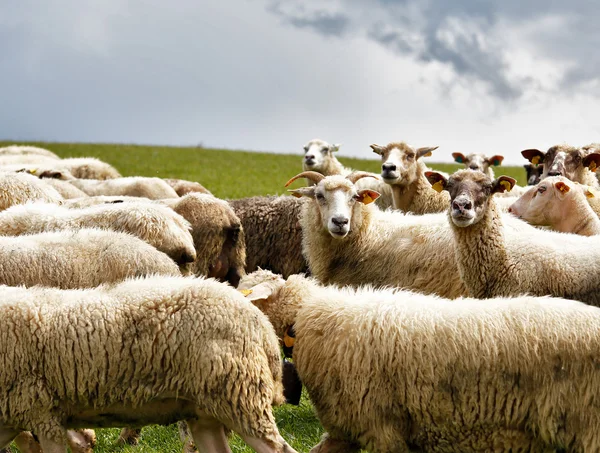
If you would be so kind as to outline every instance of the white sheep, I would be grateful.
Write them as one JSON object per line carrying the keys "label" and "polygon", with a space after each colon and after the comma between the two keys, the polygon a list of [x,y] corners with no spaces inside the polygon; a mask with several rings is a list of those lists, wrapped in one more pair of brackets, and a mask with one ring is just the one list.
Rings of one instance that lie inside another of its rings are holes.
{"label": "white sheep", "polygon": [[55,189],[32,175],[24,173],[0,172],[0,211],[4,210],[13,205],[25,203],[29,201],[40,201],[57,204],[62,202],[63,198]]}
{"label": "white sheep", "polygon": [[0,394],[0,446],[6,445],[22,428],[35,432],[45,453],[66,453],[67,429],[82,426],[121,426],[126,423],[142,426],[149,424],[167,424],[186,418],[198,448],[202,451],[228,452],[226,429],[234,430],[256,451],[262,453],[295,453],[280,435],[274,420],[271,405],[283,403],[281,379],[282,366],[277,338],[265,316],[234,289],[210,279],[154,277],[129,281],[117,285],[85,290],[68,291],[51,288],[22,288],[0,287],[0,345],[2,365],[0,388],[12,390]]}
{"label": "white sheep", "polygon": [[79,209],[102,204],[136,202],[145,201],[149,199],[139,197],[125,196],[106,196],[102,195],[96,196],[88,196],[84,193],[85,197],[64,200],[63,205],[66,207],[73,209]]}
{"label": "white sheep", "polygon": [[509,212],[533,225],[547,226],[556,231],[571,233],[587,236],[600,234],[600,220],[599,216],[588,203],[588,199],[595,198],[593,190],[588,187],[573,182],[562,176],[555,176],[546,178],[530,189],[510,206]]}
{"label": "white sheep", "polygon": [[594,174],[595,169],[600,166],[600,153],[590,153],[588,149],[578,148],[565,144],[551,146],[546,153],[537,149],[530,149],[524,150],[520,153],[534,165],[543,164],[543,171],[541,177],[543,179],[549,176],[564,176],[573,181],[593,187],[600,188],[599,183]]}
{"label": "white sheep", "polygon": [[509,452],[600,451],[600,412],[595,397],[600,391],[600,309],[569,300],[523,296],[512,299],[459,299],[453,301],[396,289],[348,288],[322,287],[315,280],[292,275],[287,282],[262,270],[243,279],[240,286],[268,317],[280,339],[293,348],[294,363],[327,435],[310,453],[338,452],[357,453],[363,448],[371,452]]}
{"label": "white sheep", "polygon": [[154,177],[125,177],[105,180],[83,179],[78,179],[70,180],[69,182],[90,196],[105,195],[130,196],[143,197],[154,200],[170,198],[179,198],[175,190],[162,179]]}
{"label": "white sheep", "polygon": [[0,156],[6,156],[15,155],[19,156],[26,155],[32,155],[45,157],[47,158],[60,159],[58,155],[46,149],[38,147],[25,145],[11,145],[4,147],[0,147]]}
{"label": "white sheep", "polygon": [[212,195],[211,192],[199,183],[197,182],[179,179],[165,178],[164,177],[164,181],[168,184],[174,189],[178,196],[183,196],[189,193],[200,193]]}
{"label": "white sheep", "polygon": [[40,285],[64,288],[80,288],[97,286],[103,283],[119,281],[129,277],[144,276],[156,274],[171,275],[180,275],[177,265],[166,255],[147,243],[129,234],[95,229],[83,229],[76,231],[48,232],[15,237],[0,236],[0,284],[33,286]]}
{"label": "white sheep", "polygon": [[374,144],[370,146],[375,153],[381,156],[382,164],[381,178],[391,187],[393,196],[393,208],[407,213],[422,214],[442,212],[447,209],[448,203],[447,194],[441,194],[433,190],[424,174],[428,169],[420,159],[431,154],[438,147],[424,147],[415,149],[404,142],[394,142],[384,146]]}
{"label": "white sheep", "polygon": [[520,295],[526,293],[534,295],[550,295],[578,300],[594,305],[600,305],[600,251],[594,238],[532,229],[528,231],[524,229],[517,235],[506,234],[502,224],[505,219],[500,216],[493,198],[494,193],[509,190],[516,180],[504,175],[493,181],[482,173],[462,169],[448,179],[434,172],[428,174],[429,179],[435,188],[448,191],[451,199],[450,224],[455,238],[457,259],[461,278],[473,297],[484,298]]}
{"label": "white sheep", "polygon": [[61,159],[59,163],[61,167],[67,169],[75,178],[82,179],[86,179],[105,180],[119,178],[121,177],[120,173],[111,165],[96,158],[88,157],[84,157],[80,158],[69,158]]}
{"label": "white sheep", "polygon": [[177,264],[182,265],[193,262],[196,256],[193,239],[190,232],[191,226],[185,219],[166,206],[154,203],[141,201],[136,203],[103,204],[81,209],[72,209],[45,203],[31,203],[14,206],[0,213],[0,235],[16,236],[51,231],[75,230],[85,228],[97,228],[128,233],[140,238],[172,258]]}
{"label": "white sheep", "polygon": [[[325,176],[338,175],[346,176],[355,171],[342,165],[333,153],[338,152],[341,144],[330,144],[320,139],[313,139],[304,146],[303,171],[314,171]],[[374,179],[366,179],[356,183],[362,189],[370,189],[378,192],[382,195],[376,201],[377,206],[382,209],[386,209],[393,206],[393,201],[391,188],[384,183],[377,175],[373,173]]]}

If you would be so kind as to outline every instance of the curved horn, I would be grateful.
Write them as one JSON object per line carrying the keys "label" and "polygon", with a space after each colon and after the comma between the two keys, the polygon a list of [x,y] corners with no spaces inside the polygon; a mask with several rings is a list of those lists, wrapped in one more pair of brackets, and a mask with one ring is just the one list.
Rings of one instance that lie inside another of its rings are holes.
{"label": "curved horn", "polygon": [[300,178],[304,178],[308,179],[316,184],[317,184],[326,177],[320,173],[313,171],[306,171],[297,175],[292,178],[286,183],[284,187],[288,187],[291,183]]}
{"label": "curved horn", "polygon": [[354,184],[360,179],[367,177],[371,177],[376,179],[380,179],[377,176],[367,172],[361,171],[355,171],[347,176],[346,179],[350,181]]}

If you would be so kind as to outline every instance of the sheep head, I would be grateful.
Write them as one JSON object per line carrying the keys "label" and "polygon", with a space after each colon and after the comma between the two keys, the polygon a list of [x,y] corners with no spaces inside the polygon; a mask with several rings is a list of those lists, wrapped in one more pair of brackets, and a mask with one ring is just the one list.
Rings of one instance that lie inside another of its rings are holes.
{"label": "sheep head", "polygon": [[584,159],[587,153],[586,149],[581,149],[565,144],[550,147],[546,153],[536,149],[526,149],[520,153],[534,165],[544,164],[544,168],[541,177],[543,179],[549,176],[563,176],[574,181],[581,181],[581,173],[585,170]]}
{"label": "sheep head", "polygon": [[314,186],[306,187],[290,190],[291,194],[297,197],[309,197],[315,202],[320,214],[322,225],[335,239],[344,238],[351,232],[354,222],[359,220],[361,206],[369,204],[376,200],[381,195],[377,192],[369,189],[358,190],[354,183],[363,177],[376,177],[366,172],[354,172],[346,177],[335,175],[326,177],[314,172],[303,172],[288,181],[286,187],[297,179],[302,177],[310,179],[315,182]]}
{"label": "sheep head", "polygon": [[469,170],[462,170],[453,174],[447,179],[442,175],[436,172],[426,172],[425,174],[434,189],[439,192],[446,190],[450,195],[450,217],[455,226],[466,227],[478,223],[483,217],[488,208],[489,200],[494,193],[499,193],[511,190],[516,180],[507,176],[501,176],[493,181],[486,174]]}
{"label": "sheep head", "polygon": [[461,153],[456,152],[451,154],[456,162],[460,163],[465,165],[465,168],[486,173],[490,166],[498,166],[503,162],[504,157],[500,155],[495,155],[488,158],[484,154],[480,153],[471,153],[466,156]]}
{"label": "sheep head", "polygon": [[319,139],[313,139],[307,143],[304,147],[303,169],[312,171],[321,172],[326,166],[325,164],[328,159],[334,159],[333,153],[338,151],[341,145],[339,144],[331,144]]}
{"label": "sheep head", "polygon": [[417,162],[421,157],[430,156],[432,152],[438,147],[424,147],[415,149],[403,142],[397,143],[391,143],[385,146],[373,144],[371,147],[375,153],[381,156],[382,164],[381,176],[385,182],[391,185],[397,185],[406,187],[416,181],[418,177],[418,167]]}
{"label": "sheep head", "polygon": [[544,166],[541,164],[537,165],[529,164],[525,164],[524,167],[526,171],[526,174],[528,185],[532,186],[538,184],[540,181]]}

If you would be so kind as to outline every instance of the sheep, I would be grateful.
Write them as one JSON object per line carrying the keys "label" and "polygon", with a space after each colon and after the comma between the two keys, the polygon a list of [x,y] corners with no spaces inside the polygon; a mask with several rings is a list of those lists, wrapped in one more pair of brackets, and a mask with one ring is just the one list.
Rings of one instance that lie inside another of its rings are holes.
{"label": "sheep", "polygon": [[465,168],[486,173],[490,178],[494,178],[494,171],[492,166],[500,166],[505,157],[501,155],[495,155],[488,158],[482,153],[471,153],[466,156],[458,152],[452,153],[455,162],[464,164]]}
{"label": "sheep", "polygon": [[166,255],[140,239],[124,233],[94,229],[82,229],[77,231],[48,232],[26,235],[18,237],[0,236],[0,284],[33,286],[38,285],[52,286],[65,289],[91,287],[97,286],[105,282],[120,281],[128,277],[157,274],[172,275],[181,275],[177,265]]}
{"label": "sheep", "polygon": [[259,196],[228,201],[241,222],[245,233],[247,259],[245,269],[247,273],[255,271],[259,268],[271,270],[276,273],[281,274],[286,278],[292,274],[307,272],[308,268],[306,261],[302,254],[302,232],[299,221],[302,200],[288,196],[280,196],[264,197]]}
{"label": "sheep", "polygon": [[4,155],[0,154],[0,166],[12,165],[19,164],[43,165],[49,167],[55,165],[60,165],[61,160],[51,157],[41,155],[37,154],[6,154]]}
{"label": "sheep", "polygon": [[0,446],[5,445],[23,428],[37,433],[43,451],[49,453],[66,452],[67,429],[83,426],[118,426],[128,422],[140,426],[153,423],[166,424],[186,418],[195,441],[201,451],[229,451],[224,427],[236,432],[257,452],[296,453],[280,435],[272,413],[272,405],[283,403],[281,379],[282,366],[277,339],[267,318],[234,289],[210,279],[156,277],[126,281],[116,285],[84,290],[71,291],[52,288],[22,288],[0,287],[0,343],[3,374],[0,388],[12,390],[0,395]]}
{"label": "sheep", "polygon": [[526,171],[526,175],[527,183],[530,186],[536,185],[540,182],[542,173],[543,173],[544,165],[542,164],[537,165],[529,164],[525,164],[524,167]]}
{"label": "sheep", "polygon": [[175,190],[160,178],[152,177],[125,177],[107,180],[79,179],[70,180],[69,182],[90,196],[105,195],[132,196],[139,197],[143,197],[154,200],[172,198],[179,198]]}
{"label": "sheep", "polygon": [[461,277],[472,297],[482,298],[514,296],[526,293],[534,295],[550,295],[578,300],[594,305],[600,305],[600,250],[593,239],[582,236],[537,230],[530,231],[524,230],[518,235],[507,235],[501,226],[503,222],[492,197],[494,193],[509,190],[515,182],[513,178],[502,176],[493,181],[482,173],[462,169],[448,179],[434,172],[428,172],[428,179],[436,189],[449,191],[452,206],[449,212],[450,224],[456,242],[456,256]]}
{"label": "sheep", "polygon": [[98,228],[129,233],[147,242],[170,257],[178,264],[182,266],[195,261],[196,253],[188,222],[168,207],[148,202],[138,202],[125,204],[104,204],[82,209],[72,209],[45,203],[32,203],[14,206],[0,213],[0,235],[16,236],[49,231],[75,230],[83,228]]}
{"label": "sheep", "polygon": [[[313,139],[304,146],[303,171],[314,171],[325,176],[338,175],[346,176],[355,171],[342,165],[337,159],[333,153],[339,151],[341,144],[331,144],[319,139]],[[375,180],[371,179],[361,180],[358,184],[361,189],[370,189],[378,192],[382,195],[377,199],[376,204],[381,209],[386,209],[393,206],[393,198],[391,188],[384,183],[378,176],[373,173]]]}
{"label": "sheep", "polygon": [[418,159],[425,156],[429,156],[438,147],[424,147],[415,149],[404,142],[394,142],[384,146],[372,144],[371,147],[375,153],[381,156],[382,164],[381,176],[386,183],[391,186],[393,197],[393,208],[408,213],[421,214],[436,213],[446,211],[448,204],[448,196],[434,191],[423,173],[428,170],[424,163]]}
{"label": "sheep", "polygon": [[0,156],[4,156],[15,155],[19,156],[26,155],[32,155],[45,157],[47,158],[60,159],[60,157],[54,153],[46,149],[38,147],[25,145],[12,145],[4,147],[0,147]]}
{"label": "sheep", "polygon": [[60,165],[68,170],[75,178],[82,179],[105,180],[121,178],[121,174],[111,165],[96,158],[88,157],[84,157],[82,158],[65,158],[60,161]]}
{"label": "sheep", "polygon": [[600,219],[587,201],[591,198],[595,198],[593,191],[588,187],[573,182],[562,176],[547,177],[537,185],[531,188],[508,209],[512,214],[534,225],[548,226],[554,230],[562,232],[590,236],[600,234]]}
{"label": "sheep", "polygon": [[0,211],[4,210],[13,205],[25,203],[29,201],[40,201],[57,204],[62,202],[62,197],[55,189],[37,178],[31,175],[24,173],[20,173],[0,172]]}
{"label": "sheep", "polygon": [[460,299],[454,301],[397,289],[347,288],[323,287],[312,279],[294,275],[286,281],[263,272],[260,277],[252,274],[240,283],[252,301],[268,316],[279,338],[292,348],[294,362],[327,435],[310,453],[338,452],[357,453],[363,448],[371,452],[485,452],[551,452],[558,451],[591,452],[600,450],[600,413],[594,396],[600,392],[600,335],[600,310],[574,301],[555,298],[523,296],[512,299]]}
{"label": "sheep", "polygon": [[97,196],[89,196],[85,195],[84,197],[64,200],[63,205],[66,207],[73,209],[79,209],[102,204],[137,202],[149,200],[141,197],[121,196],[105,196],[101,195]]}
{"label": "sheep", "polygon": [[174,189],[178,196],[183,196],[189,193],[200,193],[212,195],[210,191],[197,182],[190,181],[178,179],[174,179],[164,178],[164,181],[168,184]]}
{"label": "sheep", "polygon": [[160,200],[162,204],[168,206],[191,224],[193,241],[196,252],[196,259],[191,266],[191,270],[194,275],[213,277],[237,286],[239,280],[245,273],[244,269],[246,257],[245,234],[240,220],[227,202],[211,195],[191,193],[180,198]]}
{"label": "sheep", "polygon": [[42,181],[46,184],[54,188],[61,196],[64,200],[71,199],[75,199],[84,198],[88,195],[68,182],[63,180],[51,178],[47,178]]}
{"label": "sheep", "polygon": [[596,188],[600,188],[598,181],[593,173],[600,164],[600,153],[589,153],[589,151],[578,148],[565,144],[552,146],[546,153],[537,149],[525,149],[520,153],[534,165],[544,164],[541,179],[551,176],[564,176],[573,181]]}

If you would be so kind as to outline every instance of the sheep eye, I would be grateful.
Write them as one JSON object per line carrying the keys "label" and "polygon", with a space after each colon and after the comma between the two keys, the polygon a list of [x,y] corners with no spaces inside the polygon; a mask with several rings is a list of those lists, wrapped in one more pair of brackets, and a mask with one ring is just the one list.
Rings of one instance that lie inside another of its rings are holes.
{"label": "sheep eye", "polygon": [[303,148],[305,153],[308,152],[308,148],[309,150],[308,146],[306,146]]}
{"label": "sheep eye", "polygon": [[547,190],[546,187],[542,186],[543,187],[539,187],[538,190],[538,191],[540,194],[545,192]]}
{"label": "sheep eye", "polygon": [[320,151],[323,153],[325,153],[330,149],[328,148],[324,148]]}
{"label": "sheep eye", "polygon": [[316,199],[319,200],[324,200],[325,198],[323,194],[319,193],[316,194]]}
{"label": "sheep eye", "polygon": [[408,154],[407,157],[407,159],[411,160],[414,159],[415,155],[413,154]]}

